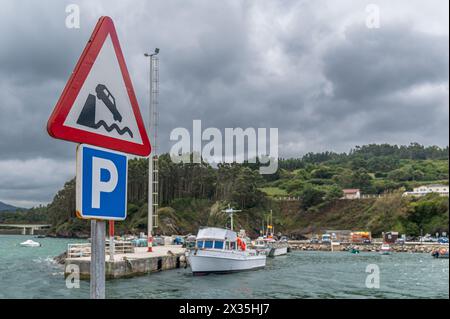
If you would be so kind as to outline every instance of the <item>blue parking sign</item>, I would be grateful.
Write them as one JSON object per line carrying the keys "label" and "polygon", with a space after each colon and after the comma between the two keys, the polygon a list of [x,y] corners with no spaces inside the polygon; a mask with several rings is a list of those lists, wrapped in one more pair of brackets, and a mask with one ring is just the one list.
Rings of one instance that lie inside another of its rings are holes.
{"label": "blue parking sign", "polygon": [[110,220],[123,220],[126,218],[127,202],[127,156],[121,153],[87,145],[82,144],[77,147],[77,174],[76,183],[77,191],[76,206],[77,214],[80,218]]}

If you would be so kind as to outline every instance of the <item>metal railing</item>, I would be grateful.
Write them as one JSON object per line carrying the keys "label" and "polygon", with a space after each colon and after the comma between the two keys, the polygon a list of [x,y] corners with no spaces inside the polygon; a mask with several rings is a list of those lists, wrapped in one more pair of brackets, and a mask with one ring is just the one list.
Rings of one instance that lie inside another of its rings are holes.
{"label": "metal railing", "polygon": [[90,257],[91,255],[91,244],[89,243],[83,243],[81,244],[68,244],[67,254],[67,258],[71,258]]}
{"label": "metal railing", "polygon": [[[72,258],[91,257],[91,243],[77,243],[75,244],[68,244],[67,253],[67,258]],[[114,254],[126,254],[135,252],[135,248],[131,241],[114,241]],[[109,239],[105,243],[105,251],[109,251]]]}

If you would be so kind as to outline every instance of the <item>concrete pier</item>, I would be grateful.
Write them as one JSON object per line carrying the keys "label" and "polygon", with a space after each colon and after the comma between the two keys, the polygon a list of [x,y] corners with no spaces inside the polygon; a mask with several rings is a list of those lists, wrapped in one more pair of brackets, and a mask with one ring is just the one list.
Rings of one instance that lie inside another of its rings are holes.
{"label": "concrete pier", "polygon": [[[105,265],[106,279],[125,278],[149,274],[160,271],[185,267],[186,263],[185,253],[185,249],[178,245],[171,245],[169,246],[159,246],[153,247],[153,252],[147,252],[147,247],[136,247],[134,253],[118,254],[114,254],[114,260],[106,259]],[[75,265],[79,267],[81,279],[90,279],[90,257],[77,257],[75,258],[65,258],[65,276],[70,275],[70,267],[67,265]]]}

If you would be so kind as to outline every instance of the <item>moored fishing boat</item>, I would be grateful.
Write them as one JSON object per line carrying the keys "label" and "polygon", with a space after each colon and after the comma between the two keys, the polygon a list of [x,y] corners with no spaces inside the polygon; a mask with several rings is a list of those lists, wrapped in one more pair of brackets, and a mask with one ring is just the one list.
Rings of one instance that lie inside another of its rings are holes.
{"label": "moored fishing boat", "polygon": [[213,273],[229,273],[264,268],[266,264],[266,255],[256,250],[247,248],[246,240],[237,236],[237,234],[233,229],[233,213],[237,211],[229,207],[225,212],[229,214],[231,219],[231,229],[212,227],[201,228],[197,235],[195,243],[195,248],[189,249],[186,255],[193,274],[196,275],[203,275]]}
{"label": "moored fishing boat", "polygon": [[188,251],[187,256],[191,269],[194,275],[202,275],[212,273],[227,273],[264,268],[266,264],[266,255],[255,250],[251,249],[247,249],[245,241],[238,237],[236,232],[227,229],[210,227],[200,229],[197,235],[195,248]]}
{"label": "moored fishing boat", "polygon": [[[252,245],[254,249],[265,254],[270,257],[274,257],[288,254],[288,248],[289,246],[287,240],[276,240],[274,234],[273,222],[273,218],[272,211],[270,211],[270,215],[268,217],[266,232],[266,234],[257,238]],[[262,232],[264,234],[264,222]]]}
{"label": "moored fishing boat", "polygon": [[264,237],[261,236],[256,239],[256,240],[252,242],[252,248],[256,250],[261,253],[263,253],[267,255],[269,255],[271,248],[272,247],[269,247]]}
{"label": "moored fishing boat", "polygon": [[391,249],[390,245],[386,243],[383,243],[381,246],[380,250],[380,254],[385,255],[390,255],[392,250]]}
{"label": "moored fishing boat", "polygon": [[273,242],[271,251],[269,253],[269,257],[273,257],[285,255],[288,253],[288,245],[284,243],[278,241],[274,243]]}
{"label": "moored fishing boat", "polygon": [[278,241],[276,240],[272,237],[267,237],[263,236],[257,238],[252,245],[254,249],[261,253],[263,253],[270,257],[275,257],[277,256],[286,255],[288,251],[288,243],[284,241]]}

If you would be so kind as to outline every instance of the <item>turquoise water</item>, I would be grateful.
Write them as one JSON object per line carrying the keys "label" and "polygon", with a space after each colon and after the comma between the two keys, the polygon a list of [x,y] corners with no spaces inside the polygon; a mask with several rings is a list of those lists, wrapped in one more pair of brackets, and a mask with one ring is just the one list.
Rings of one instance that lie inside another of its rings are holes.
{"label": "turquoise water", "polygon": [[[434,259],[428,254],[397,253],[389,256],[382,256],[377,253],[363,253],[356,255],[344,252],[294,252],[289,255],[268,260],[267,267],[262,270],[225,275],[212,275],[201,277],[193,277],[187,269],[177,269],[135,278],[107,281],[107,298],[449,298],[449,259]],[[68,289],[65,284],[62,266],[56,264],[52,261],[52,257],[64,251],[68,243],[81,240],[55,239],[49,238],[37,239],[43,246],[39,248],[21,248],[19,244],[31,236],[12,236],[0,235],[0,298],[89,298],[89,281],[82,281],[79,289]],[[378,265],[380,272],[380,289],[366,289],[366,267],[370,264]]]}

